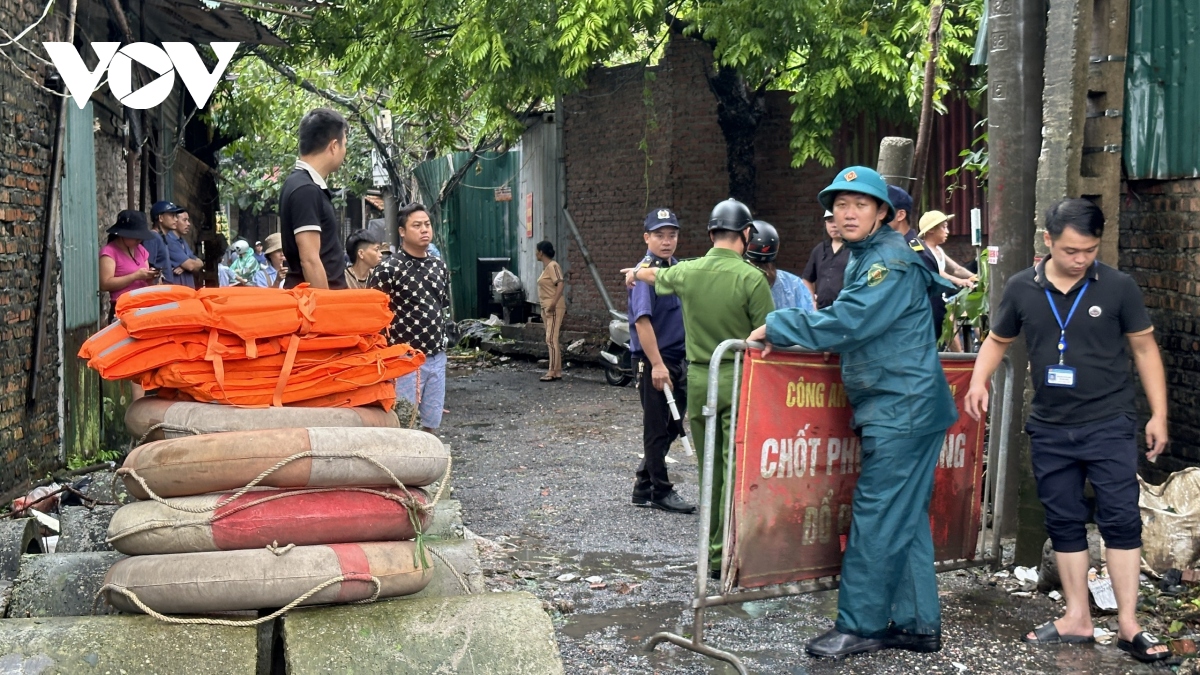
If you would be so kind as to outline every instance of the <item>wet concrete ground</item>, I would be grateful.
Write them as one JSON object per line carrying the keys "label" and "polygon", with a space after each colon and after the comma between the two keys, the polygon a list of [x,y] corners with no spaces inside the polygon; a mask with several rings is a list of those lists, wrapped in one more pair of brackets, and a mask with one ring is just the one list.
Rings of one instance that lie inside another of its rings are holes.
{"label": "wet concrete ground", "polygon": [[[615,388],[605,384],[601,370],[572,367],[560,382],[540,383],[542,370],[527,362],[510,362],[500,366],[450,370],[442,435],[454,454],[454,496],[462,501],[466,527],[496,544],[483,558],[489,588],[528,590],[541,598],[553,617],[567,673],[733,673],[733,669],[668,644],[649,654],[642,647],[654,632],[668,630],[690,636],[692,613],[688,609],[694,588],[697,517],[636,508],[628,503],[641,448],[640,409],[634,387]],[[1164,673],[1163,669],[1139,665],[1114,646],[1036,648],[1019,643],[1020,634],[1058,614],[1058,604],[1038,594],[1031,598],[1011,597],[984,572],[960,571],[940,576],[944,618],[943,651],[932,655],[891,650],[834,663],[810,658],[803,651],[805,641],[831,627],[836,611],[836,591],[713,609],[707,615],[706,642],[738,654],[751,673],[809,673],[1022,673]],[[694,503],[698,496],[696,464],[679,452],[669,470],[680,494]],[[562,575],[576,575],[574,580],[557,581]],[[584,580],[601,576],[598,585]]]}

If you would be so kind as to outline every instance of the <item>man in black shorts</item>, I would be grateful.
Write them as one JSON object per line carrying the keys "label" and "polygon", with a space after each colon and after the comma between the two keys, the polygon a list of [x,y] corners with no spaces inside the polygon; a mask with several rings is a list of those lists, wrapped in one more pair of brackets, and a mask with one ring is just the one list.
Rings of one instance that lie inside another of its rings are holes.
{"label": "man in black shorts", "polygon": [[1085,199],[1066,199],[1051,207],[1047,213],[1045,240],[1051,256],[1011,278],[991,322],[992,331],[977,356],[965,410],[976,420],[988,410],[987,384],[1011,342],[1024,331],[1035,392],[1027,427],[1039,497],[1045,508],[1045,525],[1054,548],[1067,606],[1064,617],[1038,627],[1022,639],[1032,644],[1093,643],[1088,584],[1089,557],[1085,526],[1091,515],[1084,493],[1085,479],[1092,484],[1096,498],[1095,520],[1107,546],[1107,564],[1118,606],[1118,647],[1144,662],[1166,659],[1170,651],[1140,627],[1136,618],[1141,554],[1141,534],[1134,385],[1128,365],[1131,352],[1152,412],[1145,429],[1148,460],[1154,460],[1167,445],[1167,392],[1163,365],[1140,289],[1131,277],[1096,260],[1104,225],[1103,212]]}
{"label": "man in black shorts", "polygon": [[341,166],[345,158],[348,126],[343,116],[333,110],[318,108],[307,113],[301,121],[299,132],[299,158],[283,185],[280,197],[280,233],[288,271],[284,287],[290,289],[305,281],[314,288],[331,289],[345,289],[345,255],[341,240],[338,220],[326,179]]}

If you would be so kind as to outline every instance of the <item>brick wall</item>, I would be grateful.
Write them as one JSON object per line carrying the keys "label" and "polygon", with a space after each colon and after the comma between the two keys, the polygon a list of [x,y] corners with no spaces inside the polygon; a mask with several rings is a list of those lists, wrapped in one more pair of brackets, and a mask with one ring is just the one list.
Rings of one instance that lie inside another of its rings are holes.
{"label": "brick wall", "polygon": [[[1119,244],[1121,269],[1131,274],[1141,287],[1152,319],[1167,371],[1171,444],[1166,454],[1148,474],[1177,470],[1200,462],[1200,180],[1186,179],[1171,181],[1130,181],[1123,189]],[[1144,399],[1139,397],[1143,420],[1148,413]]]}
{"label": "brick wall", "polygon": [[[700,41],[673,38],[659,64],[647,75],[638,65],[593,71],[587,90],[563,99],[567,205],[618,309],[624,309],[626,296],[619,270],[639,260],[644,253],[641,223],[649,209],[664,205],[675,210],[682,224],[679,257],[701,256],[710,246],[705,227],[713,205],[728,197],[725,141],[717,123],[717,101],[705,78],[712,61],[711,49]],[[755,144],[758,187],[756,217],[775,224],[782,236],[779,266],[800,273],[811,250],[824,234],[821,209],[815,194],[827,184],[834,171],[812,163],[796,169],[791,166],[790,108],[785,92],[770,92]],[[577,246],[568,245],[568,282],[570,302],[566,323],[573,330],[599,330],[608,323],[607,313]]]}
{"label": "brick wall", "polygon": [[[34,328],[40,290],[46,190],[58,100],[40,89],[24,75],[43,82],[45,73],[38,61],[18,49],[8,48],[4,51],[12,60],[0,60],[0,280],[0,346],[0,487],[7,488],[57,467],[60,441],[58,425],[58,319],[53,291],[44,318],[48,331],[39,382],[39,397],[32,407],[25,404],[34,350]],[[13,34],[37,19],[45,3],[29,0],[7,0],[0,4],[0,25]],[[55,22],[50,18],[23,41],[28,45],[49,39]]]}

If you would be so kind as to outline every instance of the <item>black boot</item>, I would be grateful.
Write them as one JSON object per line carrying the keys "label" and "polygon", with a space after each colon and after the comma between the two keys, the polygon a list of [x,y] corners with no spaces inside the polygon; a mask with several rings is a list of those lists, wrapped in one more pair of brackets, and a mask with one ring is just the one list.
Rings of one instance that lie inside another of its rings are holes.
{"label": "black boot", "polygon": [[894,648],[923,653],[933,653],[941,650],[941,633],[927,634],[914,633],[892,627],[884,638],[885,648]]}
{"label": "black boot", "polygon": [[806,646],[807,652],[813,656],[827,658],[841,658],[849,655],[874,652],[885,648],[884,640],[880,639],[866,638],[851,634],[843,633],[834,628],[808,642]]}

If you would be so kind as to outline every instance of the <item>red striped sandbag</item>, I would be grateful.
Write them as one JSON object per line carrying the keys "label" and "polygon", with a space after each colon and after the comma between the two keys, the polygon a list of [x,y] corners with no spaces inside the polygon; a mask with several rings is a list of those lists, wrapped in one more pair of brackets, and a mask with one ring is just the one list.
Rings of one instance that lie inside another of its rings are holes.
{"label": "red striped sandbag", "polygon": [[310,428],[286,428],[198,435],[157,441],[139,446],[130,453],[117,473],[122,476],[129,492],[140,500],[150,496],[133,475],[140,477],[153,492],[162,497],[179,497],[234,490],[247,486],[261,474],[278,466],[283,460],[301,455],[269,473],[259,486],[284,488],[365,486],[394,484],[392,478],[380,466],[386,467],[400,484],[412,487],[428,485],[444,476],[449,463],[449,450],[433,435],[417,430],[367,427],[353,428],[314,427]]}
{"label": "red striped sandbag", "polygon": [[142,612],[131,596],[135,597],[152,611],[164,614],[198,614],[284,607],[323,584],[334,582],[299,604],[307,605],[355,602],[372,598],[378,581],[380,598],[410,595],[423,589],[432,578],[432,567],[423,567],[416,559],[416,544],[412,542],[375,542],[366,543],[295,547],[281,554],[265,549],[126,557],[114,564],[105,577],[104,597],[110,605],[122,612]]}
{"label": "red striped sandbag", "polygon": [[398,541],[415,539],[414,518],[425,530],[433,516],[429,511],[411,506],[429,504],[430,498],[422,489],[378,488],[299,489],[293,490],[254,490],[230,500],[234,493],[218,493],[172,499],[169,505],[153,501],[136,502],[125,505],[114,514],[108,529],[108,540],[116,550],[129,555],[165,554],[262,548],[272,544],[318,545],[368,541]]}
{"label": "red striped sandbag", "polygon": [[203,434],[294,427],[376,427],[395,428],[401,426],[394,412],[376,407],[328,408],[319,409],[295,407],[243,408],[185,401],[168,400],[148,395],[133,402],[126,411],[125,422],[129,433],[135,438],[140,438],[159,423],[166,426],[152,432],[148,440],[183,437],[192,434],[182,429],[191,429]]}

